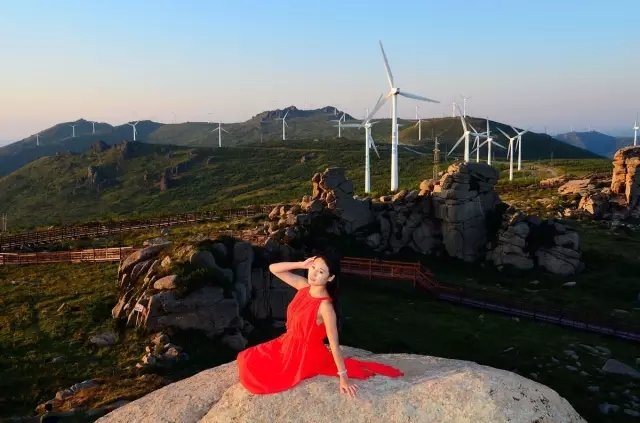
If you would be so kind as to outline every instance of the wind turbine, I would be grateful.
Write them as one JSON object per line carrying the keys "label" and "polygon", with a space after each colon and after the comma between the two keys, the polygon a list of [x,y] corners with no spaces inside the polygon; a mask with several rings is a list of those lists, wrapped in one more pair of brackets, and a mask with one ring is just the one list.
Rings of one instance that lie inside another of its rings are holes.
{"label": "wind turbine", "polygon": [[474,140],[473,147],[476,152],[476,163],[480,163],[480,149],[476,147],[479,146],[480,142],[480,137],[487,137],[486,132],[480,133],[469,123],[469,127],[474,131],[469,134],[475,136]]}
{"label": "wind turbine", "polygon": [[508,156],[510,162],[509,175],[509,180],[512,181],[513,179],[513,168],[514,148],[514,140],[518,139],[517,138],[517,135],[513,136],[514,137],[509,137],[502,129],[498,128],[499,131],[509,140],[507,156]]}
{"label": "wind turbine", "polygon": [[76,124],[73,125],[69,124],[70,127],[72,127],[72,138],[75,138],[75,127],[78,125]]}
{"label": "wind turbine", "polygon": [[637,144],[637,132],[640,127],[638,127],[638,113],[632,129],[634,130],[634,138],[633,145],[636,146]]}
{"label": "wind turbine", "polygon": [[487,144],[488,152],[487,164],[491,165],[492,155],[492,145],[495,145],[501,148],[506,149],[505,147],[498,143],[494,141],[490,134],[490,132],[489,121],[487,117],[487,130],[486,135],[487,139],[482,143],[477,146],[475,151],[479,151],[479,150],[483,145]]}
{"label": "wind turbine", "polygon": [[90,121],[92,124],[92,129],[93,127],[92,132],[94,135],[95,133],[95,121]]}
{"label": "wind turbine", "polygon": [[129,126],[132,126],[133,130],[133,141],[136,141],[136,135],[137,133],[136,126],[139,122],[140,121],[136,121],[136,122],[132,124],[133,123],[128,123]]}
{"label": "wind turbine", "polygon": [[40,133],[36,134],[36,145],[39,146],[40,146],[39,141],[39,134]]}
{"label": "wind turbine", "polygon": [[414,125],[414,127],[417,126],[418,128],[418,140],[419,142],[422,138],[421,133],[421,119],[418,112],[419,106],[416,106],[416,125]]}
{"label": "wind turbine", "polygon": [[[347,124],[341,125],[345,127],[350,127],[365,128],[365,146],[366,144],[365,153],[365,193],[371,193],[370,184],[370,147],[373,147],[376,155],[380,158],[377,148],[371,135],[371,126],[379,122],[372,122],[366,118],[362,123],[358,124]],[[376,108],[380,102],[384,102],[383,94],[381,94],[376,104]]]}
{"label": "wind turbine", "polygon": [[222,127],[221,121],[219,121],[219,123],[218,127],[212,130],[211,132],[216,131],[218,131],[219,139],[219,147],[222,147],[221,136],[221,132],[223,131],[227,133],[229,132],[223,128]]}
{"label": "wind turbine", "polygon": [[463,117],[467,118],[466,117],[466,101],[473,97],[465,97],[461,95],[461,96],[463,99]]}
{"label": "wind turbine", "polygon": [[517,143],[518,155],[518,166],[517,170],[520,171],[521,169],[521,160],[522,140],[522,135],[529,131],[530,128],[521,132],[517,131],[512,125],[511,127],[514,132],[515,132],[518,139]]}
{"label": "wind turbine", "polygon": [[282,120],[282,131],[283,141],[286,140],[286,127],[288,127],[288,124],[286,124],[286,118],[288,114],[288,110],[282,118],[278,118],[275,120]]}
{"label": "wind turbine", "polygon": [[450,155],[460,143],[464,140],[464,163],[469,162],[469,136],[471,133],[467,127],[465,120],[462,116],[460,116],[463,128],[463,135],[459,139],[454,145],[447,155]]}
{"label": "wind turbine", "polygon": [[454,102],[451,103],[452,107],[452,117],[455,117],[455,111],[457,107],[457,105],[454,100]]}
{"label": "wind turbine", "polygon": [[368,121],[388,99],[392,98],[392,143],[391,166],[391,191],[397,191],[399,175],[398,170],[398,146],[397,105],[397,99],[398,95],[417,100],[428,102],[439,103],[438,101],[417,95],[401,91],[398,87],[395,86],[392,74],[390,68],[381,40],[379,43],[383,58],[387,78],[391,89],[389,93],[382,102],[378,103],[367,119]]}

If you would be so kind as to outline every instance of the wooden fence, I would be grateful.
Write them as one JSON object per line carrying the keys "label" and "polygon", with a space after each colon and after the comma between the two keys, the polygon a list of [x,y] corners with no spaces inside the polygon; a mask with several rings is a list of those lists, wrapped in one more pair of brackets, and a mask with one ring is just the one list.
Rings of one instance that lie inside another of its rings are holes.
{"label": "wooden fence", "polygon": [[22,253],[0,253],[0,266],[7,265],[22,265],[39,264],[62,263],[99,262],[116,262],[127,256],[136,250],[134,247],[117,247],[113,248],[91,249],[70,251],[50,252]]}
{"label": "wooden fence", "polygon": [[106,236],[136,230],[202,222],[222,218],[229,218],[248,217],[271,212],[275,205],[261,205],[244,207],[208,212],[186,213],[160,217],[153,217],[145,219],[132,219],[113,222],[96,222],[79,225],[65,226],[47,230],[29,231],[17,234],[9,235],[0,234],[0,250],[15,248],[31,244],[36,245],[57,242],[68,239],[74,239]]}
{"label": "wooden fence", "polygon": [[[600,334],[608,335],[627,340],[640,342],[640,326],[627,323],[619,319],[592,311],[546,305],[536,305],[520,296],[491,293],[458,285],[449,284],[445,285],[437,282],[433,274],[419,263],[414,263],[345,257],[341,261],[341,273],[376,279],[393,279],[410,281],[415,288],[428,293],[437,299],[516,317],[521,317]],[[133,247],[112,248],[57,252],[21,253],[0,253],[0,265],[21,265],[55,263],[104,262],[115,262],[121,260],[138,249]],[[223,231],[217,234],[238,236],[238,231]],[[254,240],[256,236],[245,232],[247,239]]]}

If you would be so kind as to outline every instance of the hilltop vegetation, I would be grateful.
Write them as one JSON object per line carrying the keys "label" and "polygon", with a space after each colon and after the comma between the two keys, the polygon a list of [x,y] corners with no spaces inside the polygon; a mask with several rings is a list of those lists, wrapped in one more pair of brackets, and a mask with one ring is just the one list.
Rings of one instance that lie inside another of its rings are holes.
{"label": "hilltop vegetation", "polygon": [[[364,152],[359,143],[321,141],[309,142],[274,143],[269,146],[202,149],[128,142],[126,155],[119,147],[100,152],[91,152],[42,158],[0,180],[0,212],[8,213],[14,226],[45,225],[127,215],[163,214],[189,211],[300,199],[303,195],[311,193],[310,177],[316,172],[331,166],[345,166],[358,191],[362,192],[364,181]],[[401,186],[416,188],[424,178],[431,176],[431,158],[406,151],[400,153]],[[381,159],[372,158],[372,189],[382,192],[389,188],[390,151],[381,148]],[[166,168],[172,173],[167,192],[160,191],[160,179]],[[301,164],[301,156],[309,152],[309,160]]]}
{"label": "hilltop vegetation", "polygon": [[[277,119],[287,114],[287,140],[338,140],[337,120],[344,113],[330,106],[313,110],[300,110],[293,106],[282,110],[265,111],[244,122],[234,123],[223,123],[222,143],[224,147],[277,142],[282,141],[282,121]],[[133,139],[133,129],[127,124],[116,126],[96,122],[96,131],[94,135],[91,122],[81,119],[75,122],[61,123],[40,133],[40,147],[36,146],[36,137],[32,136],[4,147],[0,148],[0,178],[41,157],[54,155],[59,152],[85,152],[93,142],[100,140],[109,145]],[[138,122],[136,140],[149,143],[199,147],[218,147],[219,141],[216,129],[219,123],[191,122],[172,124],[163,124],[147,120]],[[400,143],[422,145],[433,151],[432,136],[438,136],[442,152],[448,152],[462,134],[460,118],[447,117],[422,120],[422,139],[418,141],[418,129],[413,121],[400,119]],[[528,133],[523,136],[523,159],[555,158],[591,158],[597,155],[542,134]],[[378,123],[373,126],[372,134],[377,143],[391,142],[391,119],[375,119]],[[496,140],[506,146],[508,141],[497,130],[498,126],[509,134],[513,133],[508,125],[491,121],[491,130]],[[363,142],[364,131],[356,128],[342,128],[341,138]],[[468,117],[467,121],[478,131],[486,131],[486,120]],[[354,117],[345,113],[346,123],[361,123]],[[72,129],[69,124],[76,124],[76,137],[72,139]],[[505,154],[503,150],[496,153],[498,157]],[[458,150],[453,154],[461,154],[461,145]],[[486,155],[484,147],[480,153]]]}
{"label": "hilltop vegetation", "polygon": [[[193,148],[131,142],[101,152],[95,151],[41,158],[13,173],[0,179],[0,213],[7,213],[10,217],[12,230],[36,225],[67,224],[89,220],[177,213],[297,200],[311,192],[310,178],[315,173],[334,166],[344,167],[358,194],[364,194],[364,149],[361,141],[341,139],[316,141],[279,141],[228,148]],[[410,150],[400,147],[400,189],[416,189],[422,180],[432,177],[433,156],[426,147],[416,146]],[[372,191],[377,195],[388,193],[390,169],[390,145],[380,143],[379,148],[380,158],[371,152]],[[169,176],[168,189],[162,192],[160,182],[165,170]],[[452,157],[443,156],[440,168],[445,169]],[[497,162],[495,166],[502,172],[506,169],[506,164]],[[307,154],[308,160],[301,160]]]}

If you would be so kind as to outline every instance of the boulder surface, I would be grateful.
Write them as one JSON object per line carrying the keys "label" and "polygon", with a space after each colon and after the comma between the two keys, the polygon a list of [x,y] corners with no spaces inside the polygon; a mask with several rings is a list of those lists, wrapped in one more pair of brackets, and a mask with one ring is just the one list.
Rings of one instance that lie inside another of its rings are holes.
{"label": "boulder surface", "polygon": [[550,388],[511,372],[480,365],[472,362],[409,354],[373,354],[367,351],[343,347],[345,356],[354,356],[395,366],[404,372],[404,376],[396,379],[379,376],[356,382],[360,388],[354,400],[339,392],[337,378],[319,376],[305,381],[288,391],[270,395],[252,395],[239,384],[236,362],[232,362],[202,372],[194,376],[164,387],[118,409],[98,420],[100,423],[133,422],[181,422],[185,423],[272,422],[286,423],[339,422],[343,423],[358,422],[463,422],[560,423],[585,422],[567,401]]}

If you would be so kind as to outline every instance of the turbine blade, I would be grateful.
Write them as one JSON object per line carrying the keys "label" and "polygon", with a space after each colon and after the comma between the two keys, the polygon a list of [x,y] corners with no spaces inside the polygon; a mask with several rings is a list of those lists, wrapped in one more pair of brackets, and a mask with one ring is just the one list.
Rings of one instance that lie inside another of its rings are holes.
{"label": "turbine blade", "polygon": [[450,155],[461,142],[465,137],[464,136],[464,135],[459,138],[459,140],[454,145],[450,151],[447,155]]}
{"label": "turbine blade", "polygon": [[374,107],[373,109],[374,113],[371,113],[367,116],[365,116],[365,120],[361,123],[364,124],[368,123],[375,113],[387,99],[383,98],[384,94],[381,94],[376,102]]}
{"label": "turbine blade", "polygon": [[440,103],[439,101],[434,100],[421,96],[414,94],[409,93],[400,91],[398,94],[405,97],[413,99],[427,102]]}
{"label": "turbine blade", "polygon": [[461,114],[460,116],[463,128],[465,133],[468,132],[468,131],[465,120],[464,119]]}
{"label": "turbine blade", "polygon": [[221,130],[227,133],[230,133],[228,131],[223,128],[221,128]]}
{"label": "turbine blade", "polygon": [[493,141],[491,141],[493,145],[497,146],[503,149],[505,149],[507,148],[498,143],[492,140]]}
{"label": "turbine blade", "polygon": [[376,105],[370,113],[365,119],[364,123],[371,120],[388,99],[389,98],[393,95],[393,92],[390,92],[387,96],[383,98],[381,95],[381,97]]}
{"label": "turbine blade", "polygon": [[393,76],[391,72],[387,57],[386,55],[381,41],[379,41],[380,46],[383,57],[385,68],[385,69],[389,84],[390,84],[390,88],[394,89],[394,85]]}
{"label": "turbine blade", "polygon": [[370,133],[369,136],[369,142],[371,147],[373,147],[376,154],[379,159],[380,157],[380,156],[374,141]]}
{"label": "turbine blade", "polygon": [[[342,127],[349,127],[356,128],[354,127],[360,128],[364,126],[361,124],[352,123],[348,124],[343,123],[339,126]],[[337,127],[339,125],[333,125]]]}
{"label": "turbine blade", "polygon": [[509,139],[512,138],[508,136],[502,129],[498,127],[497,129],[506,137]]}
{"label": "turbine blade", "polygon": [[286,119],[287,116],[289,111],[287,111],[284,116],[283,119],[283,120]]}

